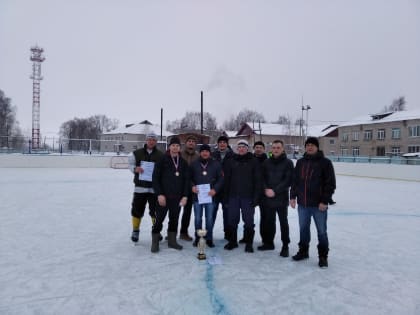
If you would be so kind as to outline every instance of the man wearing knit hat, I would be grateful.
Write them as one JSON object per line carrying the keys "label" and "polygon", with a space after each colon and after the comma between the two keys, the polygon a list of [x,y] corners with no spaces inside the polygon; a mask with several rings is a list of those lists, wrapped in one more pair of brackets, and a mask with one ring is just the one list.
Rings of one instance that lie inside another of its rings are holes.
{"label": "man wearing knit hat", "polygon": [[155,224],[156,218],[155,209],[157,198],[152,187],[152,182],[150,178],[145,176],[143,177],[145,164],[152,165],[152,167],[162,158],[163,153],[158,150],[156,146],[157,142],[157,136],[153,133],[146,134],[146,143],[143,148],[135,150],[128,158],[129,166],[129,170],[135,175],[133,180],[135,185],[131,209],[133,232],[132,230],[131,240],[135,243],[137,243],[139,239],[140,227],[141,221],[144,215],[146,205],[148,202],[149,210],[149,214],[152,220],[152,224]]}
{"label": "man wearing knit hat", "polygon": [[[224,172],[228,161],[232,158],[234,154],[232,150],[229,145],[229,138],[223,135],[218,137],[217,142],[217,148],[212,154],[212,158],[216,160],[221,163],[222,167],[222,171]],[[227,227],[227,222],[228,206],[223,195],[223,190],[214,197],[214,211],[213,222],[215,223],[217,217],[217,213],[219,204],[222,204],[223,216],[223,224],[225,235],[225,239],[227,239],[226,231]]]}
{"label": "man wearing knit hat", "polygon": [[298,261],[309,258],[310,229],[311,217],[314,219],[318,235],[318,243],[319,267],[324,268],[328,267],[328,262],[329,242],[327,232],[327,216],[328,204],[336,188],[335,172],[332,163],[329,159],[325,158],[323,153],[319,148],[319,142],[317,138],[309,136],[305,142],[305,152],[302,158],[297,161],[295,169],[293,182],[290,194],[290,204],[293,209],[298,203],[298,212],[300,233],[299,250],[296,255],[293,256],[293,260]]}
{"label": "man wearing knit hat", "polygon": [[185,206],[190,189],[189,178],[189,171],[187,163],[180,155],[180,141],[178,137],[171,137],[168,151],[156,165],[154,169],[152,182],[154,190],[157,196],[158,201],[156,209],[156,223],[152,228],[152,241],[151,252],[155,253],[159,251],[159,243],[160,233],[163,227],[163,222],[167,214],[169,214],[168,231],[168,247],[181,250],[182,246],[176,242],[176,237],[178,225],[179,215],[181,207]]}
{"label": "man wearing knit hat", "polygon": [[[199,239],[197,232],[198,230],[203,228],[202,224],[203,208],[205,212],[205,227],[207,231],[206,238],[207,247],[214,247],[213,238],[213,228],[214,224],[213,220],[214,204],[213,199],[217,193],[221,191],[223,187],[223,177],[221,164],[216,160],[212,160],[210,153],[210,146],[204,143],[200,148],[200,155],[199,159],[195,160],[190,166],[191,181],[193,196],[195,224],[195,240],[193,245],[197,246]],[[210,188],[207,194],[210,200],[200,200],[199,194],[201,189],[205,189],[206,188]]]}

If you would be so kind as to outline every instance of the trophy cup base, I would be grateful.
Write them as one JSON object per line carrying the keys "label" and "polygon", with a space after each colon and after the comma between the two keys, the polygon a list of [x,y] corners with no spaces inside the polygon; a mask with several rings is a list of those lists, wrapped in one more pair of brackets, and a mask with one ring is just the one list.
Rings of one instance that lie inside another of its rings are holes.
{"label": "trophy cup base", "polygon": [[198,259],[201,260],[205,260],[206,259],[206,255],[203,253],[204,254],[199,253],[197,256]]}

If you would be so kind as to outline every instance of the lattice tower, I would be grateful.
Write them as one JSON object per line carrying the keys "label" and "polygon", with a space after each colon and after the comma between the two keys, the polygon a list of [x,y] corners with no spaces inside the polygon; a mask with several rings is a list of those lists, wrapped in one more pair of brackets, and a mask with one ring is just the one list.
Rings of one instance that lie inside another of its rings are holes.
{"label": "lattice tower", "polygon": [[32,116],[32,149],[40,149],[40,82],[43,78],[41,75],[41,63],[46,59],[42,55],[44,50],[36,45],[35,47],[31,47],[31,55],[30,59],[33,63],[32,66],[32,74],[30,77],[33,81],[33,93]]}

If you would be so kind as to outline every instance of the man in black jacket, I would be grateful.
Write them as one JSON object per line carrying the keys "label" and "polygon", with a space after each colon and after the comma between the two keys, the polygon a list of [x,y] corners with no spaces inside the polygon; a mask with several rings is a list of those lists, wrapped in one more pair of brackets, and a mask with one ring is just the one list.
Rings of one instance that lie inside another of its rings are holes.
{"label": "man in black jacket", "polygon": [[309,137],[305,143],[305,153],[303,157],[297,161],[295,169],[293,182],[291,190],[290,203],[291,207],[295,209],[297,197],[300,233],[299,252],[292,258],[297,261],[309,258],[310,229],[311,217],[313,217],[315,222],[318,234],[318,241],[319,267],[328,267],[328,262],[329,242],[327,232],[327,214],[328,204],[331,199],[336,187],[335,172],[332,164],[330,160],[324,157],[323,152],[319,150],[319,143],[317,138],[313,137]]}
{"label": "man in black jacket", "polygon": [[[190,166],[191,182],[193,195],[193,199],[195,222],[195,239],[193,245],[197,246],[199,238],[198,239],[197,230],[202,228],[202,223],[203,207],[205,210],[205,224],[207,232],[206,237],[207,246],[214,247],[213,238],[213,228],[214,224],[213,220],[214,204],[213,198],[223,187],[223,175],[221,165],[218,161],[214,160],[210,157],[210,146],[204,143],[200,148],[200,158],[194,161]],[[207,192],[207,196],[208,200],[204,200],[198,195],[202,189]],[[208,193],[206,189],[209,189]]]}
{"label": "man in black jacket", "polygon": [[261,175],[259,162],[255,158],[252,153],[248,152],[249,146],[247,140],[239,140],[237,144],[238,153],[230,160],[226,166],[225,173],[224,197],[228,200],[228,222],[227,231],[228,244],[225,245],[225,249],[230,250],[238,247],[237,236],[237,230],[241,212],[244,223],[244,232],[246,245],[245,252],[253,252],[252,246],[255,232],[254,229],[255,226],[254,221],[255,207],[259,203],[259,199],[261,194]]}
{"label": "man in black jacket", "polygon": [[159,252],[159,241],[160,233],[163,227],[163,221],[169,211],[168,236],[168,247],[180,250],[183,248],[176,242],[176,238],[179,216],[181,207],[185,206],[189,190],[189,171],[187,162],[180,156],[180,139],[174,136],[170,141],[169,150],[155,166],[153,174],[153,188],[157,197],[158,201],[156,209],[156,223],[152,229],[152,241],[151,252]]}
{"label": "man in black jacket", "polygon": [[[139,238],[140,226],[142,218],[144,214],[147,202],[149,206],[149,214],[152,220],[152,224],[155,224],[156,218],[155,209],[157,198],[153,190],[151,177],[146,175],[146,173],[150,174],[154,170],[150,169],[162,158],[163,153],[158,150],[156,146],[157,142],[157,136],[152,133],[146,135],[146,143],[143,148],[135,150],[132,155],[130,155],[128,159],[129,163],[129,170],[134,173],[134,179],[133,179],[135,186],[133,197],[131,210],[133,231],[131,236],[131,240],[136,243]],[[147,164],[148,169],[145,174],[145,164]]]}
{"label": "man in black jacket", "polygon": [[258,250],[271,250],[275,249],[274,240],[276,229],[276,211],[278,215],[280,223],[282,246],[280,256],[285,257],[289,256],[288,244],[290,243],[288,218],[289,190],[292,182],[294,165],[292,161],[288,158],[284,151],[284,145],[282,140],[275,140],[272,144],[272,156],[263,162],[262,170],[264,195],[262,203],[263,207],[260,204],[261,212],[261,234],[263,245],[258,247]]}
{"label": "man in black jacket", "polygon": [[[225,168],[228,162],[232,158],[234,154],[232,150],[229,145],[229,139],[225,136],[221,135],[217,140],[217,148],[212,154],[212,158],[217,161],[221,163],[222,167],[222,171],[225,172]],[[213,225],[215,222],[217,217],[217,213],[219,204],[222,204],[223,216],[223,224],[225,235],[224,239],[227,239],[226,231],[227,227],[228,218],[227,220],[228,212],[228,206],[226,200],[223,195],[225,191],[221,190],[214,198],[214,208]]]}
{"label": "man in black jacket", "polygon": [[[188,228],[190,224],[192,208],[192,195],[190,190],[188,197],[188,200],[186,204],[183,208],[183,211],[181,219],[181,223],[180,234],[179,238],[188,241],[192,241],[191,237],[188,233]],[[192,135],[187,136],[184,150],[182,150],[181,154],[182,158],[186,161],[189,166],[191,163],[199,158],[199,154],[196,150],[197,138]]]}

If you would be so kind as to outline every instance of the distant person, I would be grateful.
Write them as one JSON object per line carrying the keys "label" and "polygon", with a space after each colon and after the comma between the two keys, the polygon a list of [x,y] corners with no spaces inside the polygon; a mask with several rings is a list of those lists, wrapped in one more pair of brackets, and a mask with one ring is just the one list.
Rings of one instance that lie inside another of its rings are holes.
{"label": "distant person", "polygon": [[261,173],[260,164],[252,153],[248,152],[249,146],[247,140],[239,140],[237,144],[237,149],[238,153],[233,156],[227,163],[225,170],[225,175],[224,196],[228,203],[228,220],[227,233],[228,243],[223,247],[227,250],[231,250],[238,247],[237,236],[237,230],[241,214],[244,223],[245,251],[251,253],[253,252],[253,241],[255,233],[254,226],[255,228],[254,220],[255,208],[258,204],[261,196]]}
{"label": "distant person", "polygon": [[168,247],[180,250],[183,248],[176,240],[179,216],[181,207],[186,205],[190,189],[188,163],[180,156],[180,141],[178,137],[172,137],[169,144],[169,149],[155,166],[153,173],[153,187],[158,199],[156,210],[156,223],[152,229],[152,241],[151,252],[155,253],[159,251],[159,243],[160,233],[163,227],[164,218],[169,214],[168,231]]}
{"label": "distant person", "polygon": [[[217,140],[217,146],[216,150],[212,154],[212,158],[220,162],[222,166],[222,171],[224,172],[228,161],[232,158],[234,154],[233,150],[229,147],[229,141],[228,137],[221,135]],[[223,228],[225,233],[224,238],[227,239],[226,231],[227,229],[227,224],[228,206],[226,201],[224,197],[224,190],[220,191],[214,198],[214,213],[213,222],[215,223],[217,216],[217,212],[220,203],[222,205],[223,215]]]}
{"label": "distant person", "polygon": [[[192,237],[188,233],[188,229],[190,224],[192,208],[192,198],[191,191],[189,191],[188,199],[186,204],[183,208],[183,212],[181,222],[180,234],[179,238],[188,241],[192,241]],[[193,135],[189,135],[186,139],[185,147],[181,154],[182,157],[187,163],[189,165],[200,157],[196,149],[197,139]]]}
{"label": "distant person", "polygon": [[[195,225],[195,239],[192,245],[197,246],[199,238],[197,233],[198,229],[202,229],[202,224],[203,208],[205,212],[205,227],[207,231],[206,238],[207,247],[214,247],[213,236],[213,228],[214,224],[213,219],[214,213],[214,203],[213,199],[218,192],[220,192],[223,187],[223,176],[221,164],[216,160],[212,160],[210,153],[211,150],[209,145],[203,144],[200,148],[200,158],[194,161],[190,166],[191,186],[192,184]],[[199,199],[200,187],[202,190],[204,185],[208,185],[209,190],[207,194],[210,197],[208,201]]]}
{"label": "distant person", "polygon": [[150,217],[152,221],[152,225],[154,225],[156,221],[156,206],[157,198],[153,190],[151,177],[142,178],[142,175],[145,171],[143,162],[147,162],[150,166],[155,164],[162,158],[163,153],[157,149],[156,145],[157,143],[157,135],[151,133],[146,135],[146,143],[143,148],[135,150],[128,158],[129,170],[135,175],[133,180],[135,185],[131,208],[132,222],[133,230],[131,236],[131,240],[135,243],[137,243],[139,239],[140,227],[141,221],[144,215],[146,204],[148,204]]}
{"label": "distant person", "polygon": [[305,152],[302,158],[297,161],[295,169],[293,182],[291,190],[290,203],[291,207],[295,208],[298,203],[298,212],[300,233],[299,250],[296,255],[293,256],[293,260],[298,261],[309,258],[310,229],[311,217],[313,217],[316,227],[318,235],[318,245],[319,267],[328,267],[328,262],[329,242],[327,232],[327,221],[328,205],[336,188],[336,182],[334,169],[332,163],[329,159],[325,158],[323,153],[319,148],[319,142],[317,138],[313,137],[309,137],[305,143]]}
{"label": "distant person", "polygon": [[274,140],[272,144],[272,156],[263,163],[262,167],[263,189],[264,187],[262,206],[260,204],[261,214],[261,220],[260,231],[263,244],[257,250],[275,250],[274,240],[276,231],[276,212],[279,218],[281,234],[282,246],[280,256],[285,257],[289,257],[289,251],[288,244],[290,243],[288,217],[289,193],[290,187],[292,183],[294,167],[292,161],[288,159],[284,149],[284,143],[280,140]]}

